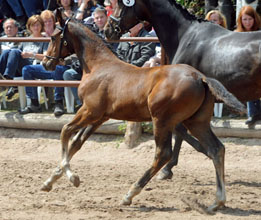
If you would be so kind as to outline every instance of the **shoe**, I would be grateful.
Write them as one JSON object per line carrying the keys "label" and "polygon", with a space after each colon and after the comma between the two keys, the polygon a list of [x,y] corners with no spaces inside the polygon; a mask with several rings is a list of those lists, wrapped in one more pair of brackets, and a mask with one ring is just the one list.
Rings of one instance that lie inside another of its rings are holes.
{"label": "shoe", "polygon": [[20,115],[21,114],[36,113],[40,113],[42,111],[40,106],[36,106],[32,105],[30,106],[28,106],[21,110],[19,110]]}
{"label": "shoe", "polygon": [[75,108],[75,113],[79,112],[78,111],[82,106],[82,104],[78,104],[80,105],[76,105]]}
{"label": "shoe", "polygon": [[13,86],[9,87],[9,88],[6,94],[8,100],[12,98],[17,92],[18,94],[18,88],[16,87],[11,87]]}
{"label": "shoe", "polygon": [[56,116],[60,116],[64,114],[65,113],[64,108],[62,103],[55,103],[54,111],[54,115]]}
{"label": "shoe", "polygon": [[0,80],[6,80],[6,79],[0,72]]}
{"label": "shoe", "polygon": [[256,115],[248,117],[248,118],[245,123],[246,125],[250,125],[250,126],[255,124],[257,121],[261,120],[261,115],[257,114],[259,115]]}

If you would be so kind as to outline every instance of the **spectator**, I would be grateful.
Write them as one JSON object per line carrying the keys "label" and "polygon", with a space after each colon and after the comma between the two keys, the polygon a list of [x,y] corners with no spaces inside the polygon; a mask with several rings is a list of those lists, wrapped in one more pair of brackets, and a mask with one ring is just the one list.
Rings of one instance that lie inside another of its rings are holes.
{"label": "spectator", "polygon": [[[128,63],[141,67],[147,60],[155,54],[155,43],[149,42],[120,42],[118,47],[117,50],[117,54],[119,58],[127,62]],[[144,29],[143,23],[138,23],[138,24],[131,28],[129,33],[126,34],[122,37],[144,37],[149,36],[148,32]]]}
{"label": "spectator", "polygon": [[161,64],[161,51],[159,47],[158,50],[159,48],[158,52],[156,49],[156,53],[154,57],[153,55],[149,60],[144,63],[143,67],[149,67],[160,66]]}
{"label": "spectator", "polygon": [[[7,19],[3,22],[3,27],[5,35],[0,38],[15,37],[18,35],[18,27],[19,25],[17,21],[11,18]],[[16,48],[18,47],[18,43],[16,42],[2,42],[1,45],[1,51],[8,49]]]}
{"label": "spectator", "polygon": [[227,26],[229,30],[233,30],[235,25],[235,20],[236,14],[234,8],[233,2],[237,2],[238,4],[238,1],[226,0],[205,0],[205,10],[206,14],[211,10],[218,8],[218,9],[225,17],[227,22]]}
{"label": "spectator", "polygon": [[[143,67],[150,67],[159,66],[161,63],[161,48],[160,44],[156,44],[155,53],[156,54],[149,59],[149,60],[144,63]],[[150,36],[155,37],[157,37],[155,30],[154,29],[149,32]]]}
{"label": "spectator", "polygon": [[[260,17],[252,6],[243,6],[240,11],[237,20],[237,28],[234,30],[237,32],[244,32],[255,31],[260,30],[261,23],[260,21]],[[250,126],[255,124],[256,121],[261,120],[261,116],[260,99],[252,101],[247,102],[247,110],[248,118],[245,123],[246,124]]]}
{"label": "spectator", "polygon": [[97,30],[98,33],[104,38],[105,38],[104,31],[104,27],[107,21],[107,12],[105,8],[100,6],[98,8],[97,6],[93,13],[94,25],[94,26]]}
{"label": "spectator", "polygon": [[[9,49],[3,51],[0,57],[0,71],[6,79],[13,79],[17,74],[21,75],[22,69],[25,65],[30,65],[36,60],[42,60],[44,56],[43,53],[44,49],[49,45],[42,42],[24,42],[19,45],[18,49]],[[28,20],[27,25],[27,30],[31,33],[31,37],[42,37],[41,31],[43,32],[44,25],[43,21],[39,15],[32,15]],[[15,93],[15,89],[12,87],[10,87],[6,95],[7,95],[8,99],[12,98]]]}
{"label": "spectator", "polygon": [[[57,65],[55,71],[48,71],[40,64],[37,65],[27,65],[23,67],[22,72],[23,77],[25,80],[46,79],[63,80],[63,74],[65,70],[69,68],[68,66]],[[41,112],[41,108],[38,100],[37,87],[26,87],[26,93],[27,97],[30,101],[25,109],[20,110],[20,114],[24,114]],[[53,12],[46,10],[41,13],[41,17],[43,21],[45,30],[45,36],[51,36],[55,28],[55,18]],[[64,94],[64,88],[60,87],[55,87],[54,90],[54,101],[55,99],[54,115],[57,116],[64,114],[63,100]]]}
{"label": "spectator", "polygon": [[93,1],[91,0],[78,0],[78,7],[77,12],[75,17],[77,18],[75,19],[82,20],[87,17],[91,16],[92,13],[95,7],[95,5]]}
{"label": "spectator", "polygon": [[[76,19],[81,20],[91,15],[91,9],[94,4],[93,3],[91,0],[79,0],[78,3],[79,4],[75,4],[73,0],[57,0],[57,4],[60,6],[64,13],[66,17],[70,18],[74,16]],[[56,11],[54,11],[54,14],[56,14]]]}
{"label": "spectator", "polygon": [[220,12],[217,10],[213,10],[209,11],[205,17],[205,19],[221,26],[227,29],[227,24],[225,16]]}
{"label": "spectator", "polygon": [[117,0],[105,0],[104,3],[107,13],[107,15],[108,17],[113,14],[115,6],[117,2]]}

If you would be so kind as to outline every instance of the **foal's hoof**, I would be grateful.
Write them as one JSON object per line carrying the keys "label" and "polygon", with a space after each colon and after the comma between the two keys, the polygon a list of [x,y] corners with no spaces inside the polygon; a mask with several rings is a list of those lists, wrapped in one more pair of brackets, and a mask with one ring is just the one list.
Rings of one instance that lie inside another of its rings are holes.
{"label": "foal's hoof", "polygon": [[41,191],[43,191],[48,192],[52,190],[52,186],[46,185],[45,184],[41,187]]}
{"label": "foal's hoof", "polygon": [[76,175],[74,175],[70,177],[70,182],[72,182],[75,187],[79,187],[80,183],[80,180],[78,176]]}
{"label": "foal's hoof", "polygon": [[173,175],[173,172],[171,170],[169,171],[162,169],[158,175],[157,178],[158,180],[162,180],[171,179]]}
{"label": "foal's hoof", "polygon": [[120,205],[125,205],[126,206],[131,205],[132,201],[128,199],[124,198],[120,203]]}

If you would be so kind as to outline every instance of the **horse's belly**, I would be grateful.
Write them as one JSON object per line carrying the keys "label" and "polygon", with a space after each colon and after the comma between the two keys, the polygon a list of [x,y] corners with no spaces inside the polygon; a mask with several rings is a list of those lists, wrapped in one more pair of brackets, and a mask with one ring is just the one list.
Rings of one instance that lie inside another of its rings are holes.
{"label": "horse's belly", "polygon": [[140,121],[138,122],[145,121],[151,121],[151,116],[147,106],[141,105],[143,106],[137,105],[128,105],[124,106],[112,109],[112,111],[108,111],[109,117],[115,119],[119,120],[134,121]]}

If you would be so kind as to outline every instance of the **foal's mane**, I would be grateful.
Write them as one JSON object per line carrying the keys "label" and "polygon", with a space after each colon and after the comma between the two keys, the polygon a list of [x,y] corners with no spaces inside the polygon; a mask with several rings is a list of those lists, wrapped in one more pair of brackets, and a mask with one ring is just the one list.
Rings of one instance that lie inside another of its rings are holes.
{"label": "foal's mane", "polygon": [[74,18],[73,18],[70,20],[74,22],[75,24],[76,22],[76,27],[80,33],[84,36],[86,37],[84,38],[89,40],[92,41],[96,39],[88,38],[90,37],[85,35],[87,35],[85,31],[84,32],[84,28],[86,28],[93,33],[96,37],[102,41],[102,43],[97,42],[101,45],[103,45],[105,46],[112,52],[116,55],[116,54],[111,45],[112,44],[110,44],[101,36],[97,30],[97,29],[94,28],[94,26],[87,24],[84,23],[84,22]]}

